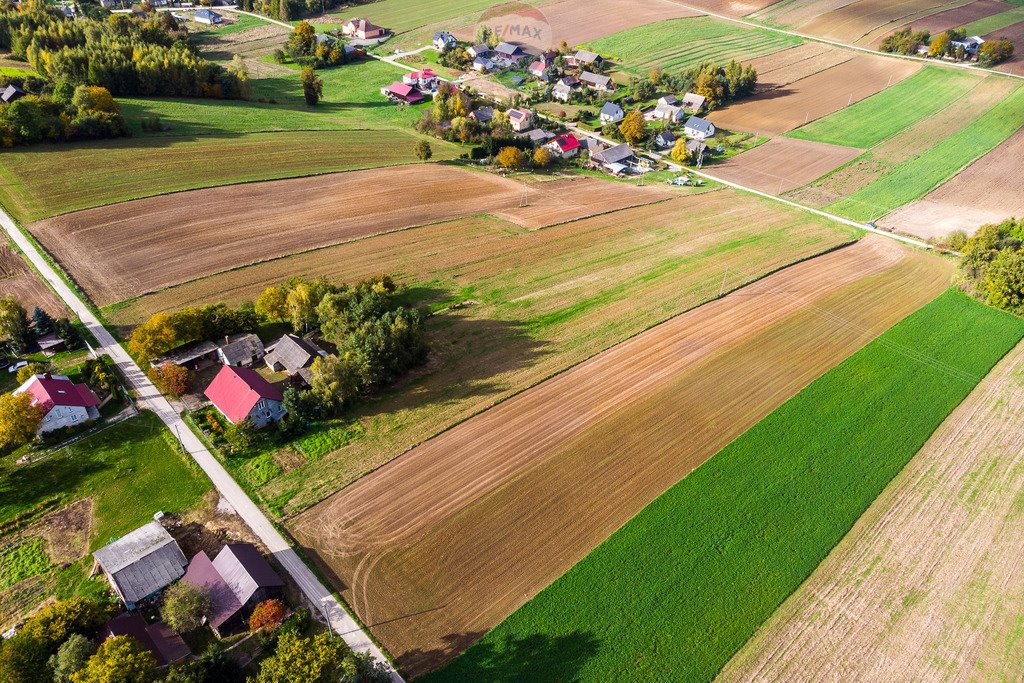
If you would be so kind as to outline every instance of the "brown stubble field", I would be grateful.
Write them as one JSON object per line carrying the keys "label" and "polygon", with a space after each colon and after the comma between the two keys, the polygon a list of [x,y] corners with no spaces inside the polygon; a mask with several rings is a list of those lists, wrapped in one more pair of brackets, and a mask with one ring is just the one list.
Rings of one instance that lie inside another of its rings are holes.
{"label": "brown stubble field", "polygon": [[[729,130],[771,135],[785,133],[799,126],[827,115],[872,95],[908,77],[921,68],[920,64],[878,56],[863,54],[809,76],[736,103],[714,112],[708,118],[718,126]],[[826,52],[819,59],[828,60],[832,58]]]}
{"label": "brown stubble field", "polygon": [[[668,190],[635,187],[592,179],[563,179],[537,185],[529,194],[531,207],[519,208],[524,185],[491,174],[471,172],[448,166],[414,165],[204,189],[109,205],[59,216],[30,224],[30,230],[100,307],[149,292],[233,268],[302,251],[441,220],[493,211],[531,228],[673,196]],[[572,192],[589,197],[586,203],[572,201]]]}
{"label": "brown stubble field", "polygon": [[877,49],[883,38],[889,33],[909,26],[915,31],[928,29],[933,37],[948,29],[962,27],[976,20],[1013,9],[1013,5],[999,0],[975,0],[970,3],[931,15],[901,26],[895,26],[883,33],[878,35],[870,47]]}
{"label": "brown stubble field", "polygon": [[812,0],[781,5],[778,9],[768,6],[766,10],[758,13],[756,18],[791,28],[800,32],[822,38],[868,46],[880,36],[889,32],[899,25],[957,6],[967,4],[969,0],[956,0],[944,2],[931,0]]}
{"label": "brown stubble field", "polygon": [[0,245],[0,296],[13,295],[30,313],[35,306],[39,306],[55,317],[65,317],[68,313],[67,308],[53,292],[25,262],[20,255],[10,245]]}
{"label": "brown stubble field", "polygon": [[[632,0],[626,12],[620,0],[559,0],[539,7],[551,29],[553,48],[564,40],[570,47],[587,42],[634,27],[668,19],[696,16],[701,13],[669,0]],[[473,28],[464,34],[471,40]]]}
{"label": "brown stubble field", "polygon": [[856,52],[816,42],[807,42],[794,47],[750,60],[749,64],[756,69],[758,76],[756,92],[760,93],[787,85],[848,61],[856,56]]}
{"label": "brown stubble field", "polygon": [[725,668],[717,681],[924,680],[1020,680],[1024,669],[1024,651],[1020,647],[1024,623],[1018,610],[1024,599],[1024,460],[1024,348],[1023,344],[1008,354],[936,431],[903,471],[895,478],[810,578],[785,602]]}
{"label": "brown stubble field", "polygon": [[907,250],[881,238],[869,237],[856,244],[796,265],[657,326],[441,434],[291,520],[288,528],[336,583],[345,598],[406,671],[414,675],[433,668],[460,651],[560,575],[649,502],[813,379],[947,287],[952,266],[937,257]]}
{"label": "brown stubble field", "polygon": [[712,171],[715,176],[765,192],[779,194],[788,191],[817,179],[860,155],[860,149],[778,136],[768,142],[714,165]]}

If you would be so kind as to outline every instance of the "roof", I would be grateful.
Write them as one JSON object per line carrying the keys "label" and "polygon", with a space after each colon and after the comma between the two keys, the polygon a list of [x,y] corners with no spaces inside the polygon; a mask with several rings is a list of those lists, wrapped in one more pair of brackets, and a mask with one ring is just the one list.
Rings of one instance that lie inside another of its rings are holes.
{"label": "roof", "polygon": [[106,622],[101,628],[98,635],[100,641],[117,636],[131,636],[154,654],[158,668],[183,659],[192,653],[182,638],[166,624],[159,622],[149,625],[140,614],[125,612]]}
{"label": "roof", "polygon": [[599,55],[593,52],[585,50],[579,50],[575,53],[574,58],[577,62],[590,63],[595,61],[599,59]]}
{"label": "roof", "polygon": [[634,152],[627,143],[621,143],[596,154],[592,156],[593,159],[604,164],[610,164],[617,163],[634,156]]}
{"label": "roof", "polygon": [[553,140],[553,143],[557,145],[562,152],[566,152],[571,151],[580,147],[580,142],[573,134],[568,133],[566,134],[560,135]]}
{"label": "roof", "polygon": [[560,93],[571,94],[572,89],[567,85],[560,83],[553,87],[552,92],[555,93]]}
{"label": "roof", "polygon": [[493,117],[494,109],[490,106],[482,107],[476,110],[472,111],[470,115],[478,121],[482,123],[490,121]]}
{"label": "roof", "polygon": [[674,142],[676,139],[676,135],[670,130],[663,130],[656,136],[658,140],[664,143]]}
{"label": "roof", "polygon": [[240,603],[245,604],[259,588],[276,587],[285,585],[282,580],[259,551],[253,545],[246,543],[227,544],[213,561],[213,566],[231,589],[233,593]]}
{"label": "roof", "polygon": [[714,125],[708,120],[696,116],[692,116],[685,122],[685,128],[694,130],[701,133],[710,134],[714,131]]}
{"label": "roof", "polygon": [[354,30],[366,32],[366,31],[379,30],[381,27],[375,25],[367,19],[361,18],[356,18],[347,22],[353,26]]}
{"label": "roof", "polygon": [[203,357],[216,352],[218,348],[216,344],[210,341],[205,340],[188,344],[178,347],[170,352],[152,362],[153,367],[169,362],[177,365],[181,365]]}
{"label": "roof", "polygon": [[589,72],[583,72],[580,77],[581,81],[594,84],[595,85],[606,86],[611,83],[611,77],[600,75]]}
{"label": "roof", "polygon": [[531,72],[543,72],[546,68],[546,64],[542,61],[538,60],[531,63],[527,69]]}
{"label": "roof", "polygon": [[333,43],[336,39],[332,36],[325,33],[316,33],[315,36],[316,41],[322,43]]}
{"label": "roof", "polygon": [[674,94],[668,94],[658,99],[658,104],[673,105],[678,105],[678,100]]}
{"label": "roof", "polygon": [[509,109],[507,113],[510,120],[517,121],[524,121],[529,119],[532,113],[528,110],[522,109]]}
{"label": "roof", "polygon": [[268,353],[265,359],[268,365],[280,364],[290,373],[296,372],[300,369],[311,365],[317,356],[322,355],[319,349],[306,340],[292,334],[286,334],[268,348]]}
{"label": "roof", "polygon": [[671,104],[659,102],[654,110],[655,115],[666,116],[673,118],[677,117],[682,108]]}
{"label": "roof", "polygon": [[245,419],[260,400],[265,399],[282,402],[283,393],[252,369],[224,365],[203,394],[234,424]]}
{"label": "roof", "polygon": [[196,17],[209,19],[222,18],[220,14],[209,9],[202,9],[196,12]]}
{"label": "roof", "polygon": [[512,55],[518,52],[522,53],[522,47],[506,42],[502,42],[497,45],[494,49],[496,53]]}
{"label": "roof", "polygon": [[485,44],[477,44],[479,45],[472,46],[469,50],[477,55],[486,54],[491,52],[491,48]]}
{"label": "roof", "polygon": [[688,140],[685,145],[687,152],[692,153],[696,153],[707,149],[707,145],[703,142],[698,140]]}
{"label": "roof", "polygon": [[419,93],[418,89],[412,85],[399,82],[394,82],[389,86],[387,87],[387,91],[399,96],[408,97]]}
{"label": "roof", "polygon": [[73,384],[66,375],[35,374],[15,390],[14,394],[29,393],[33,399],[32,403],[47,412],[58,406],[67,406],[88,408],[98,406],[100,402],[98,398],[86,384]]}
{"label": "roof", "polygon": [[254,356],[262,356],[264,351],[262,342],[256,334],[250,333],[245,333],[229,337],[227,343],[221,346],[220,350],[228,364],[236,364],[251,361]]}
{"label": "roof", "polygon": [[93,557],[111,577],[125,602],[134,603],[162,589],[183,575],[187,562],[176,542],[158,522],[153,521],[131,532],[94,552]]}
{"label": "roof", "polygon": [[24,90],[10,83],[0,94],[0,99],[4,102],[9,102],[19,98],[27,94]]}
{"label": "roof", "polygon": [[567,75],[562,77],[559,82],[570,87],[572,87],[579,84],[579,79],[575,76],[571,75]]}
{"label": "roof", "polygon": [[218,628],[228,620],[241,609],[242,605],[238,600],[231,588],[220,574],[204,551],[200,551],[197,555],[193,557],[182,580],[205,590],[211,598],[212,607],[207,619],[213,628]]}
{"label": "roof", "polygon": [[614,116],[623,113],[621,106],[614,102],[606,102],[602,107],[599,113],[603,115]]}
{"label": "roof", "polygon": [[420,71],[416,71],[406,74],[407,77],[417,79],[427,79],[436,78],[437,76],[431,69],[427,68]]}
{"label": "roof", "polygon": [[536,143],[543,143],[555,137],[552,133],[538,128],[534,128],[529,131],[521,133],[519,137],[527,138]]}
{"label": "roof", "polygon": [[605,166],[610,172],[615,173],[620,173],[628,169],[628,166],[620,163],[609,163]]}
{"label": "roof", "polygon": [[36,341],[40,348],[44,351],[58,347],[66,343],[56,333],[52,332],[38,337]]}
{"label": "roof", "polygon": [[441,30],[435,33],[432,40],[444,40],[446,41],[451,40],[455,40],[454,36],[448,31]]}
{"label": "roof", "polygon": [[705,105],[707,97],[688,92],[684,97],[682,101],[682,105],[687,108],[694,110],[702,109]]}

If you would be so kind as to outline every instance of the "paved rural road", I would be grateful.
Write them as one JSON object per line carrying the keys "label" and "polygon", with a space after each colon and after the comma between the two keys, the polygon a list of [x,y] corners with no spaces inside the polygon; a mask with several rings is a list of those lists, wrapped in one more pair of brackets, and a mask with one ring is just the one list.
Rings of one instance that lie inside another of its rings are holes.
{"label": "paved rural road", "polygon": [[0,209],[0,225],[65,303],[80,319],[100,345],[99,350],[112,358],[138,395],[139,403],[153,411],[167,426],[208,476],[221,494],[267,547],[312,603],[320,609],[334,631],[339,634],[354,651],[369,651],[376,659],[389,667],[393,682],[399,683],[403,680],[371,640],[300,558],[262,512],[185,423],[130,356],[75,293],[66,284],[6,212]]}

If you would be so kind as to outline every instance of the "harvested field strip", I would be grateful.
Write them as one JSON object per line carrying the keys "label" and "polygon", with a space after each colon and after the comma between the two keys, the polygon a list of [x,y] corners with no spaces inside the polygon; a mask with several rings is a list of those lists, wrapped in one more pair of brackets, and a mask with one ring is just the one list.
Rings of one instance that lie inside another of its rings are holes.
{"label": "harvested field strip", "polygon": [[[1001,0],[975,0],[969,4],[933,14],[900,27],[890,29],[894,31],[909,26],[915,31],[928,29],[932,36],[936,36],[940,33],[949,29],[961,27],[984,18],[1011,10],[1013,6]],[[877,49],[885,35],[880,35],[871,45],[872,49]],[[968,35],[973,32],[969,28]]]}
{"label": "harvested field strip", "polygon": [[811,182],[858,156],[861,150],[818,142],[777,137],[748,151],[714,165],[712,173],[717,177],[765,192],[779,194]]}
{"label": "harvested field strip", "polygon": [[854,52],[837,48],[820,43],[810,42],[751,60],[750,64],[756,69],[758,76],[757,93],[780,87],[815,74],[847,61],[856,56]]}
{"label": "harvested field strip", "polygon": [[708,17],[693,17],[663,21],[626,30],[589,43],[590,49],[621,61],[623,70],[633,73],[646,75],[647,71],[654,66],[675,70],[691,67],[709,58],[722,62],[735,59],[744,61],[800,44],[800,39],[768,31],[740,27]]}
{"label": "harvested field strip", "polygon": [[[790,399],[643,510],[582,561],[519,610],[447,668],[425,680],[516,680],[562,678],[576,680],[710,680],[787,596],[803,582],[943,420],[989,370],[1024,334],[1024,322],[951,290],[901,322]],[[513,654],[528,643],[541,645],[542,655],[524,659]]]}
{"label": "harvested field strip", "polygon": [[891,31],[894,27],[954,6],[967,4],[968,0],[942,3],[937,0],[857,0],[835,9],[830,7],[831,3],[819,3],[823,12],[796,27],[800,32],[832,40],[867,45],[880,36]]}
{"label": "harvested field strip", "polygon": [[[668,0],[635,0],[629,4],[629,12],[624,12],[620,0],[557,0],[556,2],[542,4],[541,10],[550,26],[552,39],[550,45],[556,45],[564,41],[573,46],[600,38],[627,29],[661,20],[697,15],[701,13]],[[471,28],[465,37],[470,38],[474,32]]]}
{"label": "harvested field strip", "polygon": [[1024,21],[1024,7],[1019,7],[1011,10],[974,21],[965,26],[968,35],[984,35],[1004,29],[1016,23]]}
{"label": "harvested field strip", "polygon": [[918,121],[926,118],[958,99],[983,80],[979,76],[936,67],[926,67],[904,80],[870,97],[789,133],[789,137],[866,149]]}
{"label": "harvested field strip", "polygon": [[950,677],[1017,681],[1024,677],[1024,657],[1018,645],[1020,630],[1019,606],[1024,602],[1024,580],[1018,559],[1024,554],[1024,517],[1020,514],[1024,488],[1024,345],[1017,345],[945,421],[808,580],[775,613],[724,669],[719,681],[938,680]]}
{"label": "harvested field strip", "polygon": [[[401,665],[414,675],[438,665],[565,571],[654,498],[799,389],[947,286],[950,267],[941,260],[872,236],[857,244],[788,268],[721,299],[674,318],[500,404],[421,445],[296,518],[288,527],[340,580],[344,595]],[[549,677],[569,677],[553,669]]]}
{"label": "harvested field strip", "polygon": [[858,220],[868,220],[876,218],[924,195],[1011,136],[1024,124],[1024,88],[1018,87],[1013,93],[964,128],[946,138],[917,157],[900,164],[874,182],[851,195],[828,206],[831,211]]}
{"label": "harvested field strip", "polygon": [[[67,144],[52,148],[42,145],[35,148],[3,151],[4,163],[0,165],[0,202],[21,221],[31,221],[62,213],[132,199],[204,187],[414,162],[413,144],[422,138],[410,131],[384,130],[324,131],[110,140],[99,142]],[[458,146],[431,139],[435,160],[451,159],[458,155]],[[67,182],[67,168],[75,168],[75,182]]]}
{"label": "harvested field strip", "polygon": [[63,303],[12,247],[3,244],[0,248],[0,296],[12,295],[30,312],[36,305],[50,313],[52,317],[66,317],[68,312]]}
{"label": "harvested field strip", "polygon": [[[446,166],[411,165],[398,167],[200,190],[101,207],[45,220],[28,226],[98,305],[104,306],[154,290],[259,261],[417,225],[492,210],[529,228],[673,197],[668,190],[635,187],[588,178],[559,180],[532,185],[530,206],[519,207],[523,185],[497,176]],[[566,199],[574,194],[594,198],[586,203]],[[359,197],[358,210],[352,211],[353,197]]]}

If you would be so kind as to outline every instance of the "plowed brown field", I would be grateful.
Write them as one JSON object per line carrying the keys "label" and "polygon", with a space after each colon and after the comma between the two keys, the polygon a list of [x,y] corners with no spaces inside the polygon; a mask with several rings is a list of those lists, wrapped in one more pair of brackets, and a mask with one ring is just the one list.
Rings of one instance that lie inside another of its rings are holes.
{"label": "plowed brown field", "polygon": [[762,9],[779,0],[683,0],[684,4],[690,7],[705,11],[721,14],[732,17],[739,18]]}
{"label": "plowed brown field", "polygon": [[717,681],[1020,681],[1024,675],[1020,605],[1024,603],[1024,517],[1021,513],[1024,482],[1024,344],[1009,353],[946,420],[900,474],[891,483],[816,571],[781,607],[724,669]]}
{"label": "plowed brown field", "polygon": [[892,31],[894,27],[958,5],[966,4],[965,0],[942,2],[938,0],[858,0],[834,9],[834,2],[812,3],[821,6],[822,12],[795,27],[801,32],[827,39],[857,44],[868,45],[878,38]]}
{"label": "plowed brown field", "polygon": [[860,149],[783,137],[779,137],[713,166],[710,170],[715,176],[766,192],[779,194],[813,181],[861,154]]}
{"label": "plowed brown field", "polygon": [[654,498],[795,392],[948,286],[950,265],[934,256],[912,252],[880,238],[870,239],[791,267],[721,299],[678,316],[478,415],[421,445],[292,520],[288,526],[370,628],[409,673],[418,674],[456,654],[566,570]]}
{"label": "plowed brown field", "polygon": [[30,312],[35,306],[39,306],[55,317],[67,316],[67,309],[60,300],[38,276],[10,246],[3,244],[0,248],[0,296],[12,295]]}
{"label": "plowed brown field", "polygon": [[848,61],[857,55],[853,52],[821,43],[808,42],[801,45],[750,60],[749,64],[756,69],[758,76],[757,92],[772,90],[815,74]]}
{"label": "plowed brown field", "polygon": [[928,29],[933,37],[948,29],[962,27],[976,20],[1013,9],[1013,5],[997,0],[976,0],[965,5],[934,14],[901,26],[893,27],[877,37],[871,44],[871,48],[877,48],[883,38],[890,32],[898,30],[910,25],[915,31]]}
{"label": "plowed brown field", "polygon": [[923,198],[885,216],[879,223],[883,227],[925,238],[944,237],[954,230],[963,229],[971,233],[983,224],[996,223],[1011,217],[1024,217],[1024,192],[1021,188],[1020,173],[1024,159],[1024,128],[1003,143]]}
{"label": "plowed brown field", "polygon": [[922,67],[917,63],[869,55],[859,55],[847,61],[802,79],[728,106],[711,114],[708,118],[721,128],[772,135],[787,132],[807,122],[829,114],[876,93],[894,83],[901,81]]}
{"label": "plowed brown field", "polygon": [[[524,227],[534,227],[671,197],[667,190],[641,188],[589,178],[538,183],[529,195],[530,206],[519,209],[524,185],[492,175],[442,166],[414,165],[191,191],[99,207],[52,218],[29,225],[32,232],[100,306],[207,275],[259,261],[452,217],[495,211],[515,222],[521,215]],[[588,198],[585,203],[571,199],[570,190]]]}

